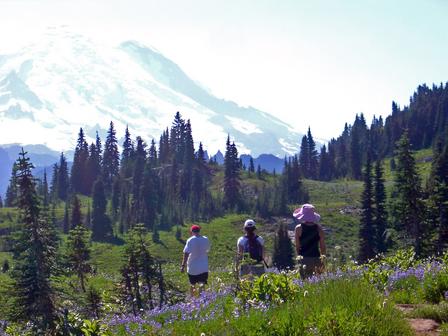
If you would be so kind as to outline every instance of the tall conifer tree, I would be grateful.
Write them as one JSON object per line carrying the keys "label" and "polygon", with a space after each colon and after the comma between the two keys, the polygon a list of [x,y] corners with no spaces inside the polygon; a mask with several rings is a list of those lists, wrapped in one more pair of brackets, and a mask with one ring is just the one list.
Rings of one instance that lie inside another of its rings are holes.
{"label": "tall conifer tree", "polygon": [[103,158],[103,177],[104,189],[106,194],[110,194],[112,190],[113,180],[118,175],[119,171],[119,154],[116,133],[113,122],[111,120],[105,144]]}
{"label": "tall conifer tree", "polygon": [[34,324],[33,328],[35,332],[40,329],[41,331],[48,332],[53,329],[56,318],[55,296],[51,280],[54,271],[55,251],[49,224],[41,218],[39,200],[36,190],[35,180],[31,172],[33,167],[23,149],[17,162],[18,204],[20,211],[20,219],[23,224],[20,228],[17,242],[14,253],[16,261],[12,275],[14,280],[14,293],[13,318],[22,321],[30,321]]}

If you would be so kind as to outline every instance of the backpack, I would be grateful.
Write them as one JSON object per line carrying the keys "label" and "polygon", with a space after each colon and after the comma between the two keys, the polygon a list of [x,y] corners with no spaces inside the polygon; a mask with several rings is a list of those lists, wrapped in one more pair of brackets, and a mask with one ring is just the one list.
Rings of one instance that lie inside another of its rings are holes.
{"label": "backpack", "polygon": [[245,253],[249,253],[250,257],[260,263],[263,259],[262,252],[262,246],[258,238],[260,236],[256,235],[252,237],[250,237],[246,236],[247,239],[245,244],[244,251]]}

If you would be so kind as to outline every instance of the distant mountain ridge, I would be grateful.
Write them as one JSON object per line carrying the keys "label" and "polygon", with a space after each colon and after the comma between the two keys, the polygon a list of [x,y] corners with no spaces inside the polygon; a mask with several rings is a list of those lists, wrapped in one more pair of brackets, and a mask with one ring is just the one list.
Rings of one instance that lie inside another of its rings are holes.
{"label": "distant mountain ridge", "polygon": [[83,127],[90,140],[94,139],[96,130],[103,137],[111,120],[115,123],[118,138],[124,136],[124,129],[128,124],[133,137],[140,135],[148,142],[153,138],[157,141],[165,128],[170,125],[174,114],[179,110],[185,119],[191,119],[194,139],[198,144],[200,140],[211,154],[224,149],[228,133],[236,144],[240,153],[255,155],[266,153],[282,156],[297,152],[301,135],[288,125],[273,116],[252,107],[242,107],[233,102],[217,98],[184,73],[180,67],[157,51],[136,41],[126,41],[115,47],[103,46],[83,36],[58,28],[52,28],[37,42],[9,55],[0,55],[0,121],[2,125],[0,143],[41,144],[58,151],[74,148],[79,128]]}

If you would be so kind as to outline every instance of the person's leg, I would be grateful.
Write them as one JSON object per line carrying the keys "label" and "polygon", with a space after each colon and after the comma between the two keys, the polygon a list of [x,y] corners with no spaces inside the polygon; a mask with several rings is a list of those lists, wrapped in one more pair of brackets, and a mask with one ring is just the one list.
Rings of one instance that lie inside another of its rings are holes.
{"label": "person's leg", "polygon": [[190,296],[193,297],[195,296],[196,289],[195,286],[197,282],[197,276],[195,275],[188,274],[190,285]]}

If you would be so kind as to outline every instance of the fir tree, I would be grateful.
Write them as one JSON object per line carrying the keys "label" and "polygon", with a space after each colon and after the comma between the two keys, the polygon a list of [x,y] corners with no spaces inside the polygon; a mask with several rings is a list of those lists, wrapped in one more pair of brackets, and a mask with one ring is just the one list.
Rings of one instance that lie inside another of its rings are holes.
{"label": "fir tree", "polygon": [[87,213],[85,219],[84,224],[87,229],[90,229],[91,227],[91,206],[89,202],[87,209]]}
{"label": "fir tree", "polygon": [[132,159],[134,155],[134,145],[131,139],[130,133],[127,125],[126,127],[125,134],[125,138],[123,144],[123,148],[121,156],[121,161],[120,165],[121,169],[121,173],[122,177],[127,178],[131,176],[133,171],[132,164]]}
{"label": "fir tree", "polygon": [[378,253],[382,253],[386,251],[386,230],[387,222],[386,199],[386,195],[384,183],[382,164],[381,161],[377,160],[375,165],[374,188],[374,226],[376,234],[376,250]]}
{"label": "fir tree", "polygon": [[92,240],[97,241],[105,241],[109,240],[112,236],[112,227],[110,218],[106,214],[106,210],[107,202],[103,183],[100,179],[95,182],[93,189],[92,202]]}
{"label": "fir tree", "polygon": [[68,202],[65,202],[63,222],[63,233],[66,234],[68,233],[70,228],[69,215],[69,211]]}
{"label": "fir tree", "polygon": [[90,248],[89,244],[90,238],[90,233],[82,224],[78,224],[70,231],[67,240],[67,259],[70,270],[76,274],[79,280],[82,291],[86,292],[85,284],[86,280],[86,274],[90,271],[91,267],[89,263],[90,259]]}
{"label": "fir tree", "polygon": [[119,171],[119,154],[116,133],[113,122],[111,121],[107,136],[105,143],[104,152],[102,161],[103,163],[103,177],[104,189],[106,194],[110,194],[112,190],[112,186],[114,178],[118,175]]}
{"label": "fir tree", "polygon": [[42,203],[43,207],[48,207],[49,205],[49,197],[50,199],[47,177],[46,169],[44,169],[44,174],[42,184],[41,195],[42,199]]}
{"label": "fir tree", "polygon": [[3,200],[1,196],[0,197],[0,208],[3,208],[4,204],[3,206]]}
{"label": "fir tree", "polygon": [[248,172],[249,170],[249,175],[250,177],[251,173],[254,173],[255,171],[254,161],[252,157],[250,157],[249,163],[249,167]]}
{"label": "fir tree", "polygon": [[77,226],[81,224],[82,224],[82,220],[81,205],[79,200],[77,196],[75,194],[72,201],[71,221],[70,219],[71,228],[73,229]]}
{"label": "fir tree", "polygon": [[15,207],[17,202],[18,193],[17,172],[18,167],[16,161],[13,165],[11,175],[9,182],[9,184],[6,191],[5,206],[8,207]]}
{"label": "fir tree", "polygon": [[34,332],[48,332],[53,329],[56,316],[56,309],[54,301],[54,292],[51,281],[54,270],[55,252],[48,223],[40,218],[40,206],[34,178],[31,172],[33,167],[23,149],[17,162],[18,204],[20,211],[20,219],[23,224],[19,230],[18,238],[14,253],[15,264],[12,276],[14,280],[14,291],[13,319],[21,321],[32,321]]}
{"label": "fir tree", "polygon": [[152,139],[150,148],[148,152],[148,161],[151,166],[152,167],[156,167],[158,164],[158,158],[156,146],[155,141],[156,140]]}
{"label": "fir tree", "polygon": [[279,226],[275,239],[274,243],[273,262],[274,266],[280,270],[291,269],[294,267],[294,253],[292,243],[289,237],[287,228],[285,224],[281,223]]}
{"label": "fir tree", "polygon": [[102,171],[101,162],[101,142],[97,133],[97,139],[96,144],[91,144],[89,148],[89,154],[86,166],[85,188],[88,195],[91,195],[94,182],[101,176],[101,169]]}
{"label": "fir tree", "polygon": [[436,231],[437,241],[435,252],[442,253],[448,245],[448,145],[443,146],[442,142],[438,142],[434,151],[434,159],[431,168],[428,186],[429,196],[428,204],[430,208],[428,219],[432,222],[432,228]]}
{"label": "fir tree", "polygon": [[111,206],[111,212],[113,220],[115,222],[117,218],[120,205],[121,184],[120,178],[116,177],[114,180],[112,189]]}
{"label": "fir tree", "polygon": [[67,163],[66,159],[63,153],[61,153],[58,169],[57,178],[58,178],[57,183],[57,195],[60,200],[66,201],[68,196],[69,190],[69,179]]}
{"label": "fir tree", "polygon": [[309,143],[306,135],[302,136],[302,140],[300,148],[299,158],[299,162],[303,175],[306,179],[310,177],[310,156]]}
{"label": "fir tree", "polygon": [[359,236],[360,240],[359,255],[359,261],[363,263],[374,257],[375,253],[374,248],[376,238],[374,229],[373,224],[373,193],[372,178],[371,155],[369,152],[367,155],[367,160],[364,173],[364,191],[363,189],[361,204],[362,202],[362,210]]}
{"label": "fir tree", "polygon": [[71,188],[73,192],[81,193],[85,195],[89,194],[91,190],[87,190],[86,181],[87,175],[86,173],[87,163],[89,156],[89,150],[88,145],[85,139],[84,133],[82,128],[80,128],[77,144],[75,149],[74,158],[70,176]]}
{"label": "fir tree", "polygon": [[309,165],[308,168],[308,174],[309,178],[316,179],[318,176],[319,171],[318,168],[319,167],[318,162],[318,153],[316,149],[316,145],[311,133],[310,127],[308,128],[307,139],[308,144],[307,147],[307,151],[309,156],[308,161],[307,159]]}
{"label": "fir tree", "polygon": [[238,157],[238,152],[236,147],[234,143],[230,143],[230,137],[228,137],[226,144],[226,150],[224,164],[224,201],[227,209],[235,209],[240,203],[241,198],[240,194],[240,190],[241,186],[239,173],[240,173]]}
{"label": "fir tree", "polygon": [[50,188],[50,197],[52,201],[57,201],[58,199],[58,189],[59,171],[59,167],[57,163],[56,162],[53,166],[52,178]]}
{"label": "fir tree", "polygon": [[331,178],[331,171],[329,154],[327,152],[326,147],[324,144],[321,148],[321,150],[319,158],[319,171],[318,176],[319,180],[325,181],[329,181]]}
{"label": "fir tree", "polygon": [[422,227],[424,208],[422,200],[422,192],[420,178],[418,174],[407,132],[405,131],[397,144],[396,155],[397,165],[394,178],[394,197],[392,207],[392,214],[396,228],[404,232],[406,236],[410,239],[417,255],[421,255],[422,251]]}

